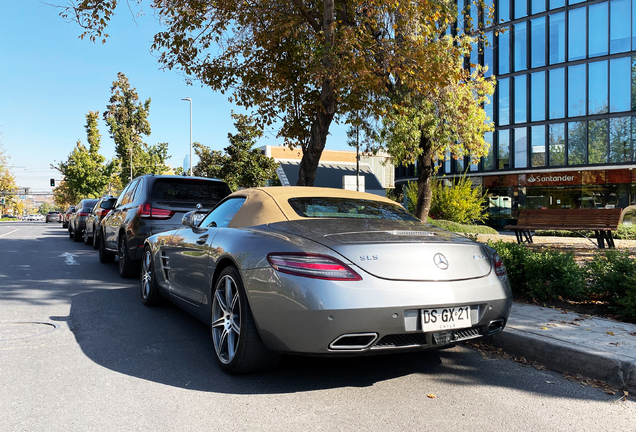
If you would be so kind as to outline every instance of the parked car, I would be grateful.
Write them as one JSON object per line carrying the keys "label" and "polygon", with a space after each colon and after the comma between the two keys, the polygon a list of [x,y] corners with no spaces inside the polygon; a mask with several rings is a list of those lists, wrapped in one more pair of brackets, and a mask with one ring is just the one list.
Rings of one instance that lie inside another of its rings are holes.
{"label": "parked car", "polygon": [[231,193],[226,183],[216,179],[148,174],[133,179],[124,189],[117,200],[115,207],[101,222],[99,245],[99,258],[101,262],[112,262],[117,255],[119,259],[119,272],[122,277],[139,276],[139,264],[143,254],[143,247],[145,239],[154,234],[181,226],[181,220],[184,213],[197,209],[211,210],[218,202]]}
{"label": "parked car", "polygon": [[68,228],[69,219],[74,211],[75,210],[75,206],[71,205],[66,210],[66,211],[62,213],[62,218],[61,216],[62,222],[62,227],[64,228]]}
{"label": "parked car", "polygon": [[69,218],[68,226],[69,236],[72,239],[76,242],[82,241],[87,218],[98,200],[96,199],[82,199],[75,207]]}
{"label": "parked car", "polygon": [[85,244],[92,244],[94,249],[97,249],[99,245],[99,234],[101,226],[101,221],[114,207],[117,197],[105,196],[98,200],[89,215],[86,221],[83,238]]}
{"label": "parked car", "polygon": [[440,348],[460,341],[492,335],[503,330],[510,312],[512,297],[505,266],[496,252],[490,247],[422,222],[391,200],[371,194],[333,189],[298,187],[274,187],[240,190],[229,196],[196,224],[195,212],[185,214],[182,228],[155,234],[146,240],[143,254],[141,276],[141,301],[148,306],[155,305],[164,296],[211,326],[215,356],[221,368],[227,373],[245,373],[275,365],[279,353],[295,353],[307,355],[360,355]]}

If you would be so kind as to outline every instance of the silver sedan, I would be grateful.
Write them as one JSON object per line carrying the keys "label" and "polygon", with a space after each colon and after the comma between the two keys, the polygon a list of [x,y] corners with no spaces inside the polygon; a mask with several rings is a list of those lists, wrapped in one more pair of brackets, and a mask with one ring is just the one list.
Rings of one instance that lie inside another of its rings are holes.
{"label": "silver sedan", "polygon": [[183,219],[184,227],[154,235],[145,242],[141,274],[141,300],[150,307],[165,297],[211,326],[213,343],[220,368],[229,373],[245,373],[273,367],[283,352],[316,355],[362,355],[438,348],[461,341],[491,335],[503,330],[510,311],[512,300],[506,269],[496,252],[487,246],[421,222],[393,201],[376,195],[332,189],[295,187],[251,188],[233,193],[207,214],[187,213]]}

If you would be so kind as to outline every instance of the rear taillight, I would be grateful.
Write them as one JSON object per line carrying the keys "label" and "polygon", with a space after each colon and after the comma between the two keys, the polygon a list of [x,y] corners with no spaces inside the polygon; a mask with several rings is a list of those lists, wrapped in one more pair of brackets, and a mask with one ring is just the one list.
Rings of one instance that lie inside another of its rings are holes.
{"label": "rear taillight", "polygon": [[503,276],[507,274],[507,271],[502,259],[496,252],[493,255],[493,262],[495,270],[496,275],[499,276]]}
{"label": "rear taillight", "polygon": [[338,260],[332,257],[317,254],[295,253],[272,253],[267,255],[267,260],[274,269],[280,272],[305,277],[330,280],[339,280],[358,281],[363,279],[358,274],[345,264]]}
{"label": "rear taillight", "polygon": [[154,208],[148,203],[138,206],[138,213],[142,218],[155,219],[169,219],[176,213],[173,211],[162,209]]}
{"label": "rear taillight", "polygon": [[81,217],[85,217],[89,216],[89,213],[85,212],[78,212],[78,216]]}

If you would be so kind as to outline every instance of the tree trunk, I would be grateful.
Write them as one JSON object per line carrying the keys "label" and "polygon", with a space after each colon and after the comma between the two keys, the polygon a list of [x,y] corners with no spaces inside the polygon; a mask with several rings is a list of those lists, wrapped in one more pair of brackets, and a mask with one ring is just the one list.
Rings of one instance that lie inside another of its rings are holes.
{"label": "tree trunk", "polygon": [[303,156],[301,160],[297,185],[302,186],[313,186],[319,161],[322,153],[325,147],[330,125],[333,119],[335,111],[335,101],[334,92],[330,78],[333,67],[333,63],[330,57],[333,44],[333,27],[335,9],[334,6],[334,0],[325,0],[323,12],[323,28],[325,40],[325,54],[322,60],[322,64],[325,73],[320,96],[320,108],[312,125],[310,138],[306,148],[303,151]]}
{"label": "tree trunk", "polygon": [[424,222],[428,221],[427,220],[431,205],[432,196],[431,185],[431,179],[433,171],[432,162],[432,141],[421,132],[420,139],[420,147],[423,151],[418,158],[418,164],[417,168],[418,174],[418,190],[415,214],[418,218]]}

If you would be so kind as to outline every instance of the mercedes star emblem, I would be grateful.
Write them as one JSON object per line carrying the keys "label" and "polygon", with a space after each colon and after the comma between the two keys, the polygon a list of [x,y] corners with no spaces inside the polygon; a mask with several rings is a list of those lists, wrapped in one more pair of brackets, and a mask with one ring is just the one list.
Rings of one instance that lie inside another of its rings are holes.
{"label": "mercedes star emblem", "polygon": [[444,270],[448,269],[449,265],[448,259],[442,254],[438,253],[434,255],[433,259],[436,266],[442,270]]}

